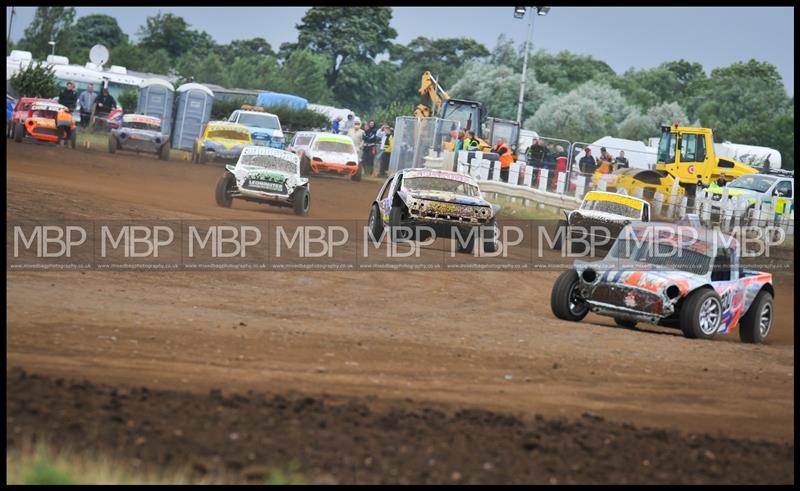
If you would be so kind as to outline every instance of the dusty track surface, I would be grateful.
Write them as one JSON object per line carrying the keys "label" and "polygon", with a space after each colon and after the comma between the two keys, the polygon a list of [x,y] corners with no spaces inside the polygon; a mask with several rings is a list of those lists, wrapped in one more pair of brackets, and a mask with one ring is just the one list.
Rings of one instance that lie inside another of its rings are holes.
{"label": "dusty track surface", "polygon": [[75,442],[72,450],[104,451],[130,461],[164,465],[186,464],[198,475],[228,473],[243,481],[260,478],[274,468],[288,468],[293,459],[314,482],[352,483],[792,483],[793,448],[789,444],[759,443],[635,427],[605,422],[603,418],[589,413],[577,421],[514,417],[476,409],[451,410],[410,403],[395,404],[391,411],[375,411],[365,399],[318,398],[296,395],[229,394],[216,390],[204,395],[172,391],[152,391],[142,388],[123,389],[96,385],[87,381],[68,381],[37,376],[14,370],[8,374],[7,446],[31,437],[23,432],[48,420],[47,429],[65,441]]}
{"label": "dusty track surface", "polygon": [[[438,404],[453,411],[471,408],[530,416],[579,418],[586,410],[604,417],[606,421],[733,438],[790,442],[794,431],[793,276],[777,278],[776,323],[767,346],[742,345],[736,335],[708,342],[686,340],[675,331],[646,327],[630,330],[615,328],[608,319],[592,316],[578,324],[556,320],[549,311],[549,294],[555,272],[317,272],[313,273],[203,272],[161,273],[119,272],[8,272],[8,366],[57,377],[88,379],[96,383],[205,394],[210,390],[279,394],[291,389],[312,396],[371,397],[365,428],[396,404]],[[222,168],[136,157],[12,143],[7,151],[7,219],[212,218],[269,219],[294,218],[290,210],[236,202],[231,210],[216,207],[212,191]],[[313,201],[310,219],[364,219],[380,182],[312,178]],[[542,480],[546,474],[530,469],[503,481]],[[608,464],[606,480],[619,482],[627,465]],[[713,451],[722,470],[737,462],[730,453]],[[380,479],[344,474],[335,478],[345,481],[371,482]],[[750,475],[768,475],[762,459],[755,459]],[[418,468],[408,479],[442,481],[440,473],[426,479]],[[791,467],[784,448],[771,457]],[[588,472],[575,480],[601,480],[598,473]],[[592,466],[592,453],[584,453],[580,466]],[[192,401],[192,395],[173,395],[179,400]],[[695,479],[674,474],[674,482]],[[394,482],[401,476],[388,474],[383,479]],[[561,458],[569,460],[569,446]]]}

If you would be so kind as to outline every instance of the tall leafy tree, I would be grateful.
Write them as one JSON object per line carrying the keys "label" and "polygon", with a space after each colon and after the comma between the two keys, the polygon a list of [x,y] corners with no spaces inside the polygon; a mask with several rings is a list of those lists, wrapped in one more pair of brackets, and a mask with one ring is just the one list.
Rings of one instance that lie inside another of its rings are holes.
{"label": "tall leafy tree", "polygon": [[220,58],[227,63],[231,63],[239,58],[257,55],[270,56],[274,58],[275,54],[270,44],[261,37],[244,40],[235,40],[225,45],[220,45],[217,50]]}
{"label": "tall leafy tree", "polygon": [[359,6],[358,8],[348,7],[311,7],[296,26],[299,32],[298,42],[294,44],[283,43],[281,50],[288,59],[287,53],[296,49],[308,49],[313,52],[324,55],[329,61],[329,67],[326,75],[328,87],[336,87],[340,73],[350,65],[359,65],[351,70],[351,75],[356,72],[361,72],[374,61],[375,57],[385,52],[390,46],[397,33],[390,25],[392,14],[392,7],[373,7]]}
{"label": "tall leafy tree", "polygon": [[21,49],[30,51],[35,59],[43,59],[51,53],[52,49],[48,42],[54,40],[59,53],[68,53],[71,48],[71,29],[73,25],[76,13],[75,8],[71,7],[37,7],[33,20],[25,30],[23,37],[19,44]]}
{"label": "tall leafy tree", "polygon": [[328,69],[328,59],[321,55],[315,54],[307,50],[297,50],[290,55],[283,67],[283,77],[287,83],[286,91],[305,98],[314,103],[326,104],[333,100],[332,90],[327,85],[325,76]]}
{"label": "tall leafy tree", "polygon": [[[463,77],[450,89],[449,95],[456,98],[479,101],[484,105],[488,115],[505,119],[516,119],[521,80],[520,74],[508,66],[483,63],[472,63],[465,69]],[[527,116],[535,113],[543,103],[553,95],[554,91],[546,84],[539,83],[535,78],[533,73],[529,71],[526,75],[526,84],[523,108],[523,119]]]}
{"label": "tall leafy tree", "polygon": [[534,71],[538,80],[549,85],[560,92],[569,92],[589,80],[604,79],[616,76],[615,72],[608,64],[589,55],[580,55],[565,50],[555,54],[550,54],[540,49],[529,60],[528,68]]}
{"label": "tall leafy tree", "polygon": [[140,38],[140,44],[143,48],[154,50],[163,48],[172,59],[176,59],[192,48],[194,39],[193,32],[190,28],[188,23],[181,17],[170,13],[162,14],[160,12],[156,15],[147,17],[146,24],[139,29],[138,34]]}
{"label": "tall leafy tree", "polygon": [[126,41],[117,45],[110,49],[110,61],[117,65],[124,66],[132,70],[147,71],[147,60],[150,55],[148,51],[135,44]]}
{"label": "tall leafy tree", "polygon": [[127,41],[127,35],[122,31],[114,17],[102,14],[93,14],[79,18],[71,29],[72,45],[72,49],[70,57],[75,59],[79,64],[83,60],[88,60],[88,54],[90,49],[97,44],[102,44],[111,50],[115,47]]}

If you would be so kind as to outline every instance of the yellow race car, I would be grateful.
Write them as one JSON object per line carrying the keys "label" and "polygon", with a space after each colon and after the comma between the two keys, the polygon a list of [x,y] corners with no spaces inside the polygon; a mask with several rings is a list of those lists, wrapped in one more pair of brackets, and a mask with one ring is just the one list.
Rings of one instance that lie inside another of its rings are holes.
{"label": "yellow race car", "polygon": [[249,130],[245,125],[223,121],[209,121],[204,127],[200,138],[196,140],[192,150],[192,162],[199,163],[211,162],[217,160],[236,162],[245,146],[252,145],[252,138]]}

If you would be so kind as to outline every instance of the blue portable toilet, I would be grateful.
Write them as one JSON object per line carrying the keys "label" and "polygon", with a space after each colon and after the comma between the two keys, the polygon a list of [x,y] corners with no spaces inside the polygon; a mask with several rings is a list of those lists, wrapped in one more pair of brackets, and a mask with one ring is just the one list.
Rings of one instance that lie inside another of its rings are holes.
{"label": "blue portable toilet", "polygon": [[257,97],[256,105],[264,107],[279,106],[287,106],[295,110],[306,109],[308,104],[307,99],[295,95],[273,92],[260,92]]}
{"label": "blue portable toilet", "polygon": [[136,113],[160,118],[162,122],[161,131],[170,134],[172,126],[172,118],[174,95],[174,88],[168,81],[158,78],[152,78],[143,80],[140,85],[137,109]]}
{"label": "blue portable toilet", "polygon": [[201,136],[203,125],[210,120],[211,112],[215,94],[207,87],[197,83],[188,83],[178,87],[178,101],[172,135],[172,148],[191,150],[196,140]]}

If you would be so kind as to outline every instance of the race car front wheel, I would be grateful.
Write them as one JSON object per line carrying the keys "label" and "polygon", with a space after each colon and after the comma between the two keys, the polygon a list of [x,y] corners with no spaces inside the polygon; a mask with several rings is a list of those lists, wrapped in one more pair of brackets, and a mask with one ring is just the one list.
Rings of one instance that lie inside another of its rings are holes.
{"label": "race car front wheel", "polygon": [[693,292],[684,302],[680,312],[680,323],[681,329],[685,337],[693,339],[710,339],[715,335],[719,328],[721,322],[723,309],[719,295],[713,290],[706,288]]}
{"label": "race car front wheel", "polygon": [[762,290],[757,295],[747,312],[741,319],[739,324],[740,332],[740,341],[747,343],[762,343],[768,335],[773,322],[773,296],[769,292]]}
{"label": "race car front wheel", "polygon": [[310,195],[309,191],[307,187],[303,186],[298,189],[294,192],[293,201],[293,209],[295,214],[301,216],[305,216],[308,214],[310,207]]}
{"label": "race car front wheel", "polygon": [[70,140],[69,144],[71,149],[75,149],[76,147],[77,132],[74,128],[70,136]]}
{"label": "race car front wheel", "polygon": [[117,152],[118,147],[118,143],[116,139],[113,135],[109,135],[108,142],[108,149],[109,153],[113,154]]}
{"label": "race car front wheel", "polygon": [[231,195],[236,185],[235,176],[227,171],[219,180],[216,189],[215,195],[218,206],[227,208],[231,207],[233,199]]}
{"label": "race car front wheel", "polygon": [[551,294],[551,309],[554,315],[560,319],[572,321],[580,321],[589,313],[589,307],[585,300],[581,297],[579,290],[579,278],[576,270],[571,269],[564,272],[556,279]]}
{"label": "race car front wheel", "polygon": [[356,182],[361,181],[363,170],[362,172],[362,167],[359,165],[355,173],[351,176],[351,180],[356,181]]}
{"label": "race car front wheel", "polygon": [[381,241],[384,231],[380,209],[379,209],[378,205],[373,205],[370,211],[369,219],[368,224],[368,228],[371,233],[372,237],[375,241]]}

